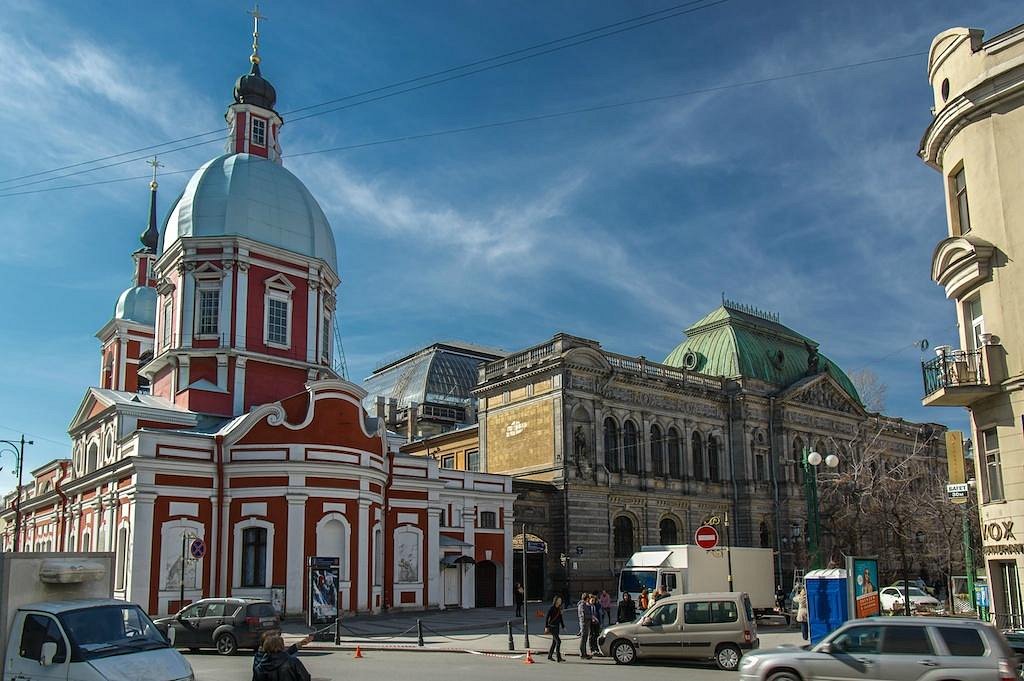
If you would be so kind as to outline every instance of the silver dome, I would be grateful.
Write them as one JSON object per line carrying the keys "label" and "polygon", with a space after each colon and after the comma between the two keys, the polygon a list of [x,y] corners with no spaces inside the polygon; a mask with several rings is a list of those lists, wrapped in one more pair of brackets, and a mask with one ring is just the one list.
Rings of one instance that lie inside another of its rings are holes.
{"label": "silver dome", "polygon": [[155,326],[157,301],[157,291],[151,287],[135,286],[124,291],[119,297],[115,307],[114,318],[138,323],[149,326]]}

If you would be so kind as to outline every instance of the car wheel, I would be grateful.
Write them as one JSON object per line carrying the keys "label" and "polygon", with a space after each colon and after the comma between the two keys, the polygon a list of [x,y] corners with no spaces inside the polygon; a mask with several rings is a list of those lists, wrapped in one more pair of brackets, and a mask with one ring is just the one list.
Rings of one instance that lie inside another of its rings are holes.
{"label": "car wheel", "polygon": [[624,639],[620,639],[612,644],[610,652],[612,656],[617,664],[631,664],[636,661],[636,650],[632,643]]}
{"label": "car wheel", "polygon": [[801,681],[800,676],[794,672],[787,670],[782,670],[773,673],[768,676],[767,681]]}
{"label": "car wheel", "polygon": [[734,671],[738,669],[741,656],[741,652],[739,648],[732,644],[725,644],[718,648],[715,655],[715,660],[720,669],[727,671]]}
{"label": "car wheel", "polygon": [[237,643],[234,637],[228,633],[223,633],[216,640],[216,648],[218,653],[222,655],[233,655],[237,650]]}

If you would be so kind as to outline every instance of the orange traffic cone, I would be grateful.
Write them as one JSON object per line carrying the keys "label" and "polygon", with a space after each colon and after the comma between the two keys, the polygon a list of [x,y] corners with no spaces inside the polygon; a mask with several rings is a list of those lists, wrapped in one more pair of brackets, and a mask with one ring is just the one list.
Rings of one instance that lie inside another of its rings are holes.
{"label": "orange traffic cone", "polygon": [[361,647],[357,644],[353,658],[358,659],[360,659],[364,657],[361,651]]}
{"label": "orange traffic cone", "polygon": [[532,652],[528,649],[524,660],[524,664],[535,664],[535,662],[533,658],[532,657]]}

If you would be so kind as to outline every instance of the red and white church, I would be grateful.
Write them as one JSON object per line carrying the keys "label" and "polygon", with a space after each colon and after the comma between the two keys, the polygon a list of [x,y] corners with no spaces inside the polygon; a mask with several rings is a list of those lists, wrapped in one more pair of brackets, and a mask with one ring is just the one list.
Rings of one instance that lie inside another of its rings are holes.
{"label": "red and white church", "polygon": [[[342,611],[374,611],[384,608],[506,605],[512,603],[512,493],[510,477],[439,469],[433,458],[406,456],[389,447],[383,419],[369,415],[360,404],[366,393],[332,369],[334,315],[339,279],[333,231],[316,200],[297,177],[283,167],[278,139],[284,120],[275,112],[276,90],[261,74],[256,44],[250,73],[239,77],[228,113],[228,152],[207,162],[191,177],[159,232],[156,217],[156,180],[151,185],[149,223],[134,257],[134,285],[118,297],[113,318],[96,334],[102,345],[99,387],[89,388],[71,423],[72,456],[38,468],[20,496],[21,550],[116,552],[115,594],[155,613],[175,612],[185,602],[212,596],[276,597],[292,616],[307,610],[307,560],[313,556],[339,559]],[[3,503],[3,550],[13,550],[17,498],[12,492]],[[183,535],[201,538],[208,549],[202,560],[182,562]]]}

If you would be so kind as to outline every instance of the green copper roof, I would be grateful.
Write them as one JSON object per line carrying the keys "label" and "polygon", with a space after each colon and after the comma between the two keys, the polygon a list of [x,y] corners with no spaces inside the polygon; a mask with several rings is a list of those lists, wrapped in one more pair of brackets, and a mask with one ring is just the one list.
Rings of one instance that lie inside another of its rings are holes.
{"label": "green copper roof", "polygon": [[[719,307],[686,330],[687,339],[678,345],[664,360],[664,364],[689,369],[705,374],[730,378],[754,378],[785,388],[808,375],[810,354],[817,351],[818,343],[769,318],[724,305]],[[827,371],[849,395],[860,403],[858,392],[846,374],[834,363],[822,354],[817,353],[819,372]]]}

